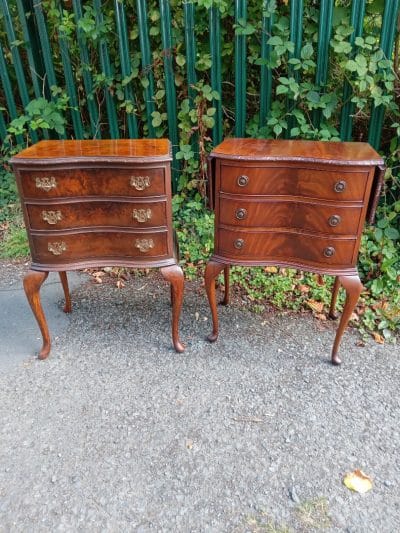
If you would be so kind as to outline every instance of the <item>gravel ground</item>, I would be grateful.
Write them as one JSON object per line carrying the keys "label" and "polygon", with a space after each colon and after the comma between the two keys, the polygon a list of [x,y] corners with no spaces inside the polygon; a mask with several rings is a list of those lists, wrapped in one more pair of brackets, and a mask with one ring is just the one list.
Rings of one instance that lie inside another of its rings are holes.
{"label": "gravel ground", "polygon": [[[177,355],[170,346],[170,311],[167,286],[157,277],[131,279],[122,291],[109,284],[96,285],[86,278],[73,291],[74,310],[55,342],[49,360],[42,362],[31,356],[0,374],[0,532],[233,532],[363,532],[395,533],[400,531],[400,395],[400,366],[398,346],[369,343],[357,347],[358,335],[350,331],[345,334],[341,352],[344,362],[340,368],[328,364],[334,331],[332,323],[325,325],[306,315],[260,317],[235,306],[220,309],[221,337],[213,346],[204,340],[210,328],[209,310],[200,284],[187,284],[180,334],[187,345],[186,353]],[[365,495],[351,492],[342,485],[343,474],[359,467],[373,478],[374,488]],[[0,269],[0,275],[15,273],[12,266]]]}

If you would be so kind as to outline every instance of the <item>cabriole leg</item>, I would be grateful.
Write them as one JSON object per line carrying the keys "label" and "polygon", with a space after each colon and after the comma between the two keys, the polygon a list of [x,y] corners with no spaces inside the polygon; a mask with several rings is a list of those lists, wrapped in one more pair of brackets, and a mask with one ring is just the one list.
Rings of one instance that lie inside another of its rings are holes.
{"label": "cabriole leg", "polygon": [[335,277],[334,285],[332,290],[332,294],[330,307],[329,312],[329,318],[333,319],[337,319],[338,316],[335,309],[337,298],[338,293],[340,286],[339,276]]}
{"label": "cabriole leg", "polygon": [[218,316],[216,300],[215,280],[219,273],[223,270],[225,265],[211,260],[208,263],[205,272],[205,286],[210,307],[212,316],[213,326],[213,330],[211,334],[207,337],[210,342],[216,341],[218,337],[218,331],[219,327],[218,322]]}
{"label": "cabriole leg", "polygon": [[174,348],[178,353],[182,353],[185,349],[185,347],[181,342],[179,338],[179,319],[183,301],[184,283],[184,277],[182,269],[177,265],[171,265],[173,266],[164,267],[160,269],[162,275],[166,281],[170,282],[171,286],[172,323],[172,336]]}
{"label": "cabriole leg", "polygon": [[224,297],[222,301],[221,302],[222,305],[228,305],[230,300],[230,266],[226,265],[224,269]]}
{"label": "cabriole leg", "polygon": [[68,283],[67,274],[65,271],[61,271],[60,270],[59,275],[63,289],[65,298],[64,312],[66,313],[70,313],[72,309],[69,288]]}
{"label": "cabriole leg", "polygon": [[346,299],[343,311],[338,328],[335,339],[332,352],[332,362],[335,366],[341,364],[341,360],[337,354],[344,331],[347,326],[352,313],[353,312],[363,289],[363,286],[358,275],[351,276],[338,276],[338,283],[343,286],[346,292]]}
{"label": "cabriole leg", "polygon": [[43,340],[43,344],[38,356],[41,359],[45,359],[49,355],[51,344],[48,327],[41,303],[40,296],[40,288],[48,276],[48,272],[42,272],[29,270],[25,276],[23,282],[24,288],[27,298],[40,329]]}

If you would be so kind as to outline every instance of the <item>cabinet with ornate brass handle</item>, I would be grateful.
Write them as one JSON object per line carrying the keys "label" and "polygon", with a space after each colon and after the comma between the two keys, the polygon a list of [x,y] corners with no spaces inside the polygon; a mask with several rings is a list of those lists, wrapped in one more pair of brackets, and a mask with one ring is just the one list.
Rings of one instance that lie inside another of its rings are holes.
{"label": "cabinet with ornate brass handle", "polygon": [[154,243],[153,239],[149,238],[151,239],[136,239],[135,243],[135,247],[139,249],[141,253],[145,253],[154,248]]}
{"label": "cabinet with ornate brass handle", "polygon": [[137,220],[139,223],[143,223],[150,220],[152,216],[152,212],[150,208],[146,208],[148,209],[133,209],[132,215],[133,219]]}
{"label": "cabinet with ornate brass handle", "polygon": [[130,181],[130,185],[138,191],[142,191],[150,187],[151,183],[151,181],[150,176],[131,176]]}
{"label": "cabinet with ornate brass handle", "polygon": [[60,255],[67,250],[67,246],[65,242],[61,241],[58,242],[48,243],[48,251],[57,256]]}
{"label": "cabinet with ornate brass handle", "polygon": [[53,225],[57,224],[57,222],[61,221],[63,218],[62,214],[60,210],[54,211],[49,211],[43,210],[41,214],[43,220],[48,223],[48,224]]}
{"label": "cabinet with ornate brass handle", "polygon": [[56,188],[57,186],[57,182],[55,178],[56,177],[50,176],[52,177],[36,177],[35,180],[35,185],[37,189],[40,189],[46,191],[44,192],[48,192],[51,190]]}

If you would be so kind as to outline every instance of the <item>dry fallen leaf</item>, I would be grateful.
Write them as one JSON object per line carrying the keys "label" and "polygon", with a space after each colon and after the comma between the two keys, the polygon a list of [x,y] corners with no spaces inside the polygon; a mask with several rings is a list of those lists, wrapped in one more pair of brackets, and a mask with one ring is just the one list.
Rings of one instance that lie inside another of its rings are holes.
{"label": "dry fallen leaf", "polygon": [[320,320],[322,321],[326,321],[327,319],[326,315],[322,313],[318,313],[314,315],[316,316],[315,317]]}
{"label": "dry fallen leaf", "polygon": [[373,332],[373,336],[375,341],[380,344],[384,344],[384,340],[383,336],[382,336],[378,333],[377,332]]}
{"label": "dry fallen leaf", "polygon": [[116,283],[117,288],[121,289],[122,288],[125,286],[124,282],[120,279],[118,279]]}
{"label": "dry fallen leaf", "polygon": [[298,286],[300,287],[299,288],[300,292],[305,293],[309,292],[310,291],[310,287],[307,285],[302,284]]}
{"label": "dry fallen leaf", "polygon": [[368,476],[360,469],[357,469],[352,472],[346,474],[343,480],[344,485],[351,490],[360,493],[365,493],[372,489],[372,479]]}
{"label": "dry fallen leaf", "polygon": [[276,273],[278,272],[278,268],[274,266],[268,266],[264,268],[264,271],[268,273]]}
{"label": "dry fallen leaf", "polygon": [[306,302],[313,311],[317,313],[322,313],[324,305],[322,302],[318,302],[314,300],[309,300]]}

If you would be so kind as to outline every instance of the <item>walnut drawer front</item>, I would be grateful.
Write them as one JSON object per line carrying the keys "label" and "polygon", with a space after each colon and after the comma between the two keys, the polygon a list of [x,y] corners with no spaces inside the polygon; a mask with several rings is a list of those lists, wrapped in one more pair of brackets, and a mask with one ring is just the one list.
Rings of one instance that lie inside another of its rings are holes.
{"label": "walnut drawer front", "polygon": [[342,205],[323,205],[314,203],[278,200],[269,201],[265,200],[250,201],[244,197],[240,199],[220,198],[219,215],[220,224],[233,225],[240,227],[256,227],[297,229],[327,234],[340,235],[356,235],[358,231],[362,209],[361,207],[346,207]]}
{"label": "walnut drawer front", "polygon": [[167,226],[166,201],[146,202],[102,201],[85,201],[45,204],[26,204],[30,226],[34,230],[58,230],[98,226],[117,227],[148,227]]}
{"label": "walnut drawer front", "polygon": [[41,170],[20,171],[22,192],[25,198],[52,198],[90,196],[133,196],[137,197],[162,195],[166,193],[164,168],[108,168],[104,168]]}
{"label": "walnut drawer front", "polygon": [[115,258],[139,261],[147,261],[152,257],[164,257],[168,255],[168,231],[146,232],[96,231],[97,232],[63,233],[57,233],[46,235],[31,235],[33,245],[32,254],[33,262],[48,264],[61,264],[98,259],[102,260]]}
{"label": "walnut drawer front", "polygon": [[222,192],[245,195],[297,196],[338,201],[363,201],[368,175],[368,171],[349,172],[326,169],[279,167],[234,166],[222,164],[220,172],[220,188]]}
{"label": "walnut drawer front", "polygon": [[308,264],[331,266],[348,266],[352,264],[356,239],[342,239],[309,235],[292,232],[256,232],[234,231],[220,229],[218,233],[218,255],[235,260],[275,262],[279,264],[302,260]]}

